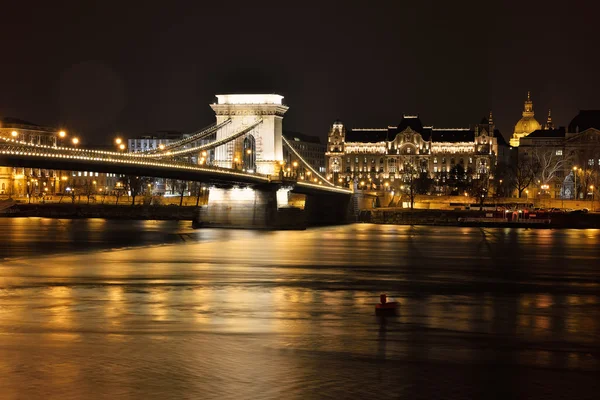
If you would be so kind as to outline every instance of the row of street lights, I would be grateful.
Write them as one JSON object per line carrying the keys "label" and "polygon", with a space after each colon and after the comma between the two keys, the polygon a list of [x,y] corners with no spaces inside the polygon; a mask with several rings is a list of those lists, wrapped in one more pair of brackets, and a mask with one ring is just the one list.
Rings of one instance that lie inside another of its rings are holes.
{"label": "row of street lights", "polygon": [[[58,132],[58,136],[61,141],[64,140],[64,139],[67,135],[66,131],[62,130]],[[74,136],[71,140],[72,144],[75,145],[79,144],[80,141],[79,138],[75,137]],[[19,136],[19,132],[15,130],[14,129],[11,133],[11,136],[15,139]]]}

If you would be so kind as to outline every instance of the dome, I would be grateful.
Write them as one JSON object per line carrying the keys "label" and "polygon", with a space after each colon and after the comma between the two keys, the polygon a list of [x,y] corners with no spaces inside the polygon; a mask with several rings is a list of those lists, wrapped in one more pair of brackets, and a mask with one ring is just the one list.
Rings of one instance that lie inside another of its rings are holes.
{"label": "dome", "polygon": [[515,127],[513,135],[510,141],[510,145],[514,147],[518,147],[520,143],[520,139],[524,137],[533,132],[542,128],[540,124],[534,117],[533,104],[531,100],[530,91],[527,94],[527,99],[524,104],[524,110],[522,114],[522,118],[518,121]]}
{"label": "dome", "polygon": [[582,132],[588,129],[593,128],[600,130],[600,110],[580,110],[579,114],[573,118],[568,127],[570,133],[575,133]]}
{"label": "dome", "polygon": [[539,122],[532,116],[531,117],[527,116],[528,117],[523,117],[519,120],[515,126],[514,133],[517,134],[522,134],[526,135],[534,131],[542,128]]}

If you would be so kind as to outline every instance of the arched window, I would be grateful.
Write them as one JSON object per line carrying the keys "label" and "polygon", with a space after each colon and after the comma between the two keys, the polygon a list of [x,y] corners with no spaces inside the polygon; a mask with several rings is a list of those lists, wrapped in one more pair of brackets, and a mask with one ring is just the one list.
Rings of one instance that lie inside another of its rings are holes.
{"label": "arched window", "polygon": [[256,170],[256,144],[255,139],[253,135],[249,135],[244,139],[243,146],[243,168],[247,170]]}

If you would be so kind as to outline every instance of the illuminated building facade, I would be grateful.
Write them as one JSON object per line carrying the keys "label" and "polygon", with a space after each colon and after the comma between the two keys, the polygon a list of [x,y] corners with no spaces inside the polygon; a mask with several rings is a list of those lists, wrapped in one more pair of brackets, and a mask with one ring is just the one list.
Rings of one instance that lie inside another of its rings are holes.
{"label": "illuminated building facade", "polygon": [[[4,167],[0,166],[0,196],[16,196],[39,195],[45,193],[54,193],[61,188],[60,171],[49,170],[36,168],[26,168]],[[37,125],[29,122],[14,118],[6,117],[0,117],[0,137],[8,138],[33,144],[41,145],[56,146],[59,140],[59,133],[56,129]]]}
{"label": "illuminated building facade", "polygon": [[141,135],[137,137],[128,139],[128,152],[138,152],[156,150],[162,145],[167,146],[189,136],[178,131],[158,131],[158,132],[150,134]]}
{"label": "illuminated building facade", "polygon": [[495,128],[491,113],[489,119],[485,118],[472,128],[462,128],[440,129],[429,126],[423,126],[418,116],[405,115],[397,126],[375,129],[347,129],[339,120],[334,122],[329,132],[326,154],[327,178],[342,183],[368,182],[375,187],[383,185],[390,188],[398,187],[408,180],[408,176],[423,175],[436,180],[438,186],[443,185],[447,175],[456,166],[461,166],[470,179],[478,179],[482,174],[490,176],[497,161],[500,148],[508,148],[501,134]]}
{"label": "illuminated building facade", "polygon": [[[319,172],[323,173],[326,172],[325,163],[325,154],[326,148],[321,142],[320,138],[316,136],[307,135],[295,132],[288,132],[284,131],[283,135],[291,145],[307,163]],[[302,169],[302,163],[289,151],[284,146],[283,153],[283,158],[287,166],[294,169],[294,161],[298,162],[298,167]]]}

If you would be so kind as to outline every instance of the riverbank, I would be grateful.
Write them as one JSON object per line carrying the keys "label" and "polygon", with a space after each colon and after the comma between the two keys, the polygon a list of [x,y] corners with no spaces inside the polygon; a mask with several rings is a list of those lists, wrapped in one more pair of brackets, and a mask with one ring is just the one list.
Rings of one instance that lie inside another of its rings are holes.
{"label": "riverbank", "polygon": [[0,209],[0,217],[37,217],[71,219],[82,218],[98,218],[122,220],[185,220],[189,221],[193,220],[199,209],[194,206],[148,206],[138,205],[132,206],[105,204],[60,204],[52,203],[50,204],[14,204],[6,208]]}
{"label": "riverbank", "polygon": [[363,210],[358,214],[357,222],[366,222],[378,224],[413,225],[452,226],[512,227],[543,228],[576,228],[580,229],[595,228],[600,228],[600,213],[575,214],[571,213],[554,213],[536,216],[536,218],[520,219],[512,221],[502,218],[488,211],[464,210],[415,210],[403,209],[383,208],[372,210]]}

